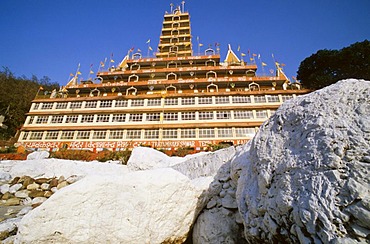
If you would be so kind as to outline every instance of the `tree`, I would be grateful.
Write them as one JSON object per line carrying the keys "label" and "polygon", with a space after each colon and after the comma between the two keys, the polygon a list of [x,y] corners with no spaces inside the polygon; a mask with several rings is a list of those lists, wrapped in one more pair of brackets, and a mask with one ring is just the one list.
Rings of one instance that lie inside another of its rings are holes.
{"label": "tree", "polygon": [[0,71],[0,115],[6,116],[3,123],[8,127],[5,129],[0,127],[0,140],[7,140],[15,135],[17,130],[21,127],[25,120],[26,114],[29,110],[32,101],[41,85],[43,86],[44,90],[51,90],[60,86],[56,83],[50,83],[50,77],[45,76],[39,81],[37,77],[33,75],[31,79],[26,78],[25,76],[17,77],[8,69],[10,68],[3,67],[3,71]]}
{"label": "tree", "polygon": [[297,79],[306,87],[310,89],[319,89],[343,79],[353,78],[370,80],[370,42],[367,40],[355,43],[339,50],[326,50],[328,49],[321,50],[302,61],[299,67]]}

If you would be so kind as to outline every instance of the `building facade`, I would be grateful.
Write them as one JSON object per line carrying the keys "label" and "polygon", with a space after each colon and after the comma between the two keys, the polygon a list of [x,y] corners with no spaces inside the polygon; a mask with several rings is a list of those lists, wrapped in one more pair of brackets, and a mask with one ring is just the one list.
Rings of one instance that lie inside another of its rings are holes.
{"label": "building facade", "polygon": [[[285,101],[296,96],[310,92],[297,85],[291,85],[279,64],[276,62],[276,72],[269,76],[256,75],[257,67],[256,63],[247,63],[237,56],[229,46],[225,60],[221,61],[218,43],[213,50],[210,46],[203,53],[194,56],[189,13],[177,8],[164,15],[163,25],[157,52],[154,57],[143,57],[142,53],[130,50],[118,66],[99,71],[94,79],[78,82],[78,71],[65,87],[48,95],[38,94],[33,101],[17,143],[27,148],[57,149],[61,148],[78,149],[103,149],[120,150],[141,145],[164,149],[175,149],[183,147],[190,147],[196,150],[205,150],[209,145],[224,142],[231,143],[235,145],[244,143],[251,139],[260,125]],[[148,51],[153,50],[148,43]],[[197,43],[198,50],[201,44]]]}

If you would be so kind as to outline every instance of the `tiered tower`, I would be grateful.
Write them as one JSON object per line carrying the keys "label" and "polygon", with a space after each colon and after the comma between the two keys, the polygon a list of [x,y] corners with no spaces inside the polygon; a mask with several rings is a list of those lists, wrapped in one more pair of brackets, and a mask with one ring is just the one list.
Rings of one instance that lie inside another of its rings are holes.
{"label": "tiered tower", "polygon": [[119,65],[97,73],[95,78],[78,83],[78,72],[65,87],[58,92],[54,91],[50,94],[37,95],[33,101],[18,142],[27,148],[37,148],[56,149],[60,148],[83,149],[104,149],[118,150],[143,145],[164,149],[175,150],[182,147],[190,147],[197,151],[208,149],[208,145],[224,142],[235,144],[241,144],[251,139],[260,125],[287,99],[309,92],[297,85],[291,86],[281,67],[277,63],[275,76],[256,76],[257,65],[246,63],[234,53],[229,45],[225,60],[221,62],[218,45],[215,49],[208,48],[201,54],[193,55],[189,13],[177,8],[165,14],[157,53],[152,57],[143,57],[141,52],[135,52],[131,49]]}

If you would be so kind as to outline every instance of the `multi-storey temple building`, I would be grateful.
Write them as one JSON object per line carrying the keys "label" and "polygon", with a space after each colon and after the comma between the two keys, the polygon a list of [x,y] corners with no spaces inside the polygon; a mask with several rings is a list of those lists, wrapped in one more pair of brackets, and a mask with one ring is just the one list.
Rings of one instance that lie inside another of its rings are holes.
{"label": "multi-storey temple building", "polygon": [[61,91],[53,91],[51,95],[39,94],[34,99],[17,143],[27,148],[56,149],[60,148],[79,149],[107,149],[118,150],[144,145],[165,149],[174,149],[182,147],[191,147],[197,150],[204,150],[208,145],[223,142],[242,144],[251,139],[260,125],[286,100],[309,91],[291,84],[277,62],[275,72],[269,76],[256,75],[257,65],[253,62],[245,62],[234,53],[229,45],[225,59],[221,60],[218,44],[215,49],[209,48],[194,56],[189,13],[178,7],[165,14],[158,49],[154,57],[143,57],[141,52],[135,52],[131,49],[119,65],[97,73],[96,78],[78,82],[79,71]]}

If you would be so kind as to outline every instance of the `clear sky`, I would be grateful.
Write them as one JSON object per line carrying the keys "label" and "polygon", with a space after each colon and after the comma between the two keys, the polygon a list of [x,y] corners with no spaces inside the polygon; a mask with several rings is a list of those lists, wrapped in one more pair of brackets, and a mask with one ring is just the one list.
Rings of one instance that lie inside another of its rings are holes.
{"label": "clear sky", "polygon": [[[52,82],[57,82],[62,85],[66,84],[70,73],[74,73],[80,62],[82,77],[87,78],[91,63],[96,73],[100,62],[113,53],[113,58],[118,64],[131,47],[140,48],[145,56],[147,52],[147,40],[151,39],[151,46],[156,49],[161,31],[164,11],[170,11],[170,2],[181,6],[181,0],[174,1],[160,0],[112,0],[108,1],[88,0],[0,0],[0,67],[8,67],[16,75],[30,77],[34,74],[39,78],[46,76],[50,77]],[[354,43],[370,38],[370,0],[364,0],[274,0],[231,0],[185,0],[185,10],[190,12],[194,51],[197,52],[196,41],[198,35],[204,49],[210,44],[221,43],[221,59],[225,58],[228,43],[236,53],[239,45],[242,53],[260,54],[261,60],[269,65],[265,69],[273,68],[272,53],[278,62],[286,64],[284,69],[289,78],[295,75],[301,61],[321,49],[339,49]]]}

